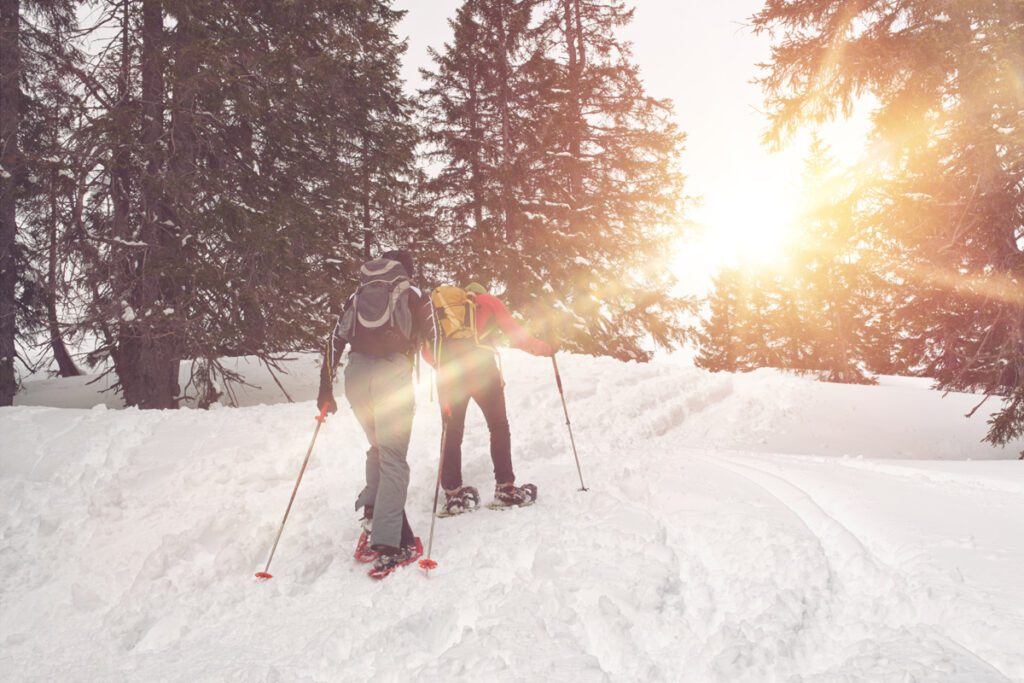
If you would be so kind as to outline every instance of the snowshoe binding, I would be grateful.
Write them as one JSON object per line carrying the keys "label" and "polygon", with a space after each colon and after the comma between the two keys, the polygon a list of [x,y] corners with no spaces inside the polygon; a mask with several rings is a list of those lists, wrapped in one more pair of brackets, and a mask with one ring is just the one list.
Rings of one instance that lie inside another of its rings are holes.
{"label": "snowshoe binding", "polygon": [[525,484],[521,486],[516,486],[513,484],[496,485],[494,501],[488,507],[492,509],[506,509],[512,507],[523,507],[531,505],[537,500],[537,487],[532,484]]}
{"label": "snowshoe binding", "polygon": [[480,497],[477,489],[470,486],[463,486],[451,491],[445,490],[445,501],[443,510],[436,515],[440,518],[449,517],[472,511],[478,508],[480,503]]}
{"label": "snowshoe binding", "polygon": [[373,567],[367,574],[372,578],[378,580],[385,578],[397,569],[416,562],[423,554],[423,547],[420,538],[416,537],[414,543],[400,548],[397,553],[391,554],[378,553],[373,562]]}
{"label": "snowshoe binding", "polygon": [[362,531],[358,540],[354,556],[357,561],[361,563],[371,563],[378,557],[379,553],[371,548],[370,543],[370,538],[372,531],[372,518],[363,518],[361,521]]}

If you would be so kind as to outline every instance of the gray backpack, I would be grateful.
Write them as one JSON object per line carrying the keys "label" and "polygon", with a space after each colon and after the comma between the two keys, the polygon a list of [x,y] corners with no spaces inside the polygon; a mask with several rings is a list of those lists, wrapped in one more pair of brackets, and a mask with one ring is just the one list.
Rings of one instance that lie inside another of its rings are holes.
{"label": "gray backpack", "polygon": [[377,259],[365,263],[360,270],[360,284],[341,316],[338,327],[338,336],[349,342],[353,341],[361,330],[375,330],[388,326],[407,340],[412,337],[412,318],[407,295],[411,286],[408,274],[397,260]]}

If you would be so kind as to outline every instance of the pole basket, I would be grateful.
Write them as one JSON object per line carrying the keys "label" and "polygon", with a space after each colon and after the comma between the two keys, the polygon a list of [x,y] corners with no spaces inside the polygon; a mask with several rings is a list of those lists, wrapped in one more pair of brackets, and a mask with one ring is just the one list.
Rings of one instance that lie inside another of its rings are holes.
{"label": "pole basket", "polygon": [[435,560],[428,558],[424,558],[419,561],[419,566],[423,569],[427,571],[434,569],[439,565]]}
{"label": "pole basket", "polygon": [[265,581],[270,579],[274,576],[267,572],[261,572],[256,572],[255,577],[260,580]]}

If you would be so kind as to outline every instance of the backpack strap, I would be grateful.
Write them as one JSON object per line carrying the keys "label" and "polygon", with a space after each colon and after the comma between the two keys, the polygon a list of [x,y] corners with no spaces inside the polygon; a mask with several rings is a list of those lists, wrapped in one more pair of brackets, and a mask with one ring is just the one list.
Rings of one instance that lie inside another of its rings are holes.
{"label": "backpack strap", "polygon": [[472,292],[467,292],[467,300],[465,306],[466,310],[465,317],[465,324],[472,330],[474,343],[475,345],[480,346],[480,339],[478,332],[476,321],[476,305],[475,296]]}

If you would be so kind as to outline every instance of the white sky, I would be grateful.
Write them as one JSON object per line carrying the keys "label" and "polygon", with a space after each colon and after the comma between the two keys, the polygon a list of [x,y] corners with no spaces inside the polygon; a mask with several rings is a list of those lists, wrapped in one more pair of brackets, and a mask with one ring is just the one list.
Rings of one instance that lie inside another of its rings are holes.
{"label": "white sky", "polygon": [[[687,218],[707,227],[707,236],[680,244],[678,274],[686,291],[703,292],[710,274],[722,263],[745,253],[760,257],[777,245],[788,218],[797,208],[803,143],[777,154],[770,153],[759,142],[766,125],[759,87],[751,82],[758,74],[757,63],[768,60],[769,44],[766,36],[754,36],[747,26],[748,18],[762,6],[762,0],[708,0],[693,2],[678,0],[634,0],[635,20],[622,36],[633,43],[634,55],[650,94],[674,100],[678,122],[688,137],[681,165],[687,176],[686,194],[700,197],[701,205],[690,208]],[[428,64],[427,46],[439,48],[451,37],[447,21],[463,0],[396,0],[396,8],[409,10],[398,32],[410,40],[404,71],[411,88],[421,83],[417,69]],[[839,159],[859,156],[861,137],[841,131],[825,136]]]}

